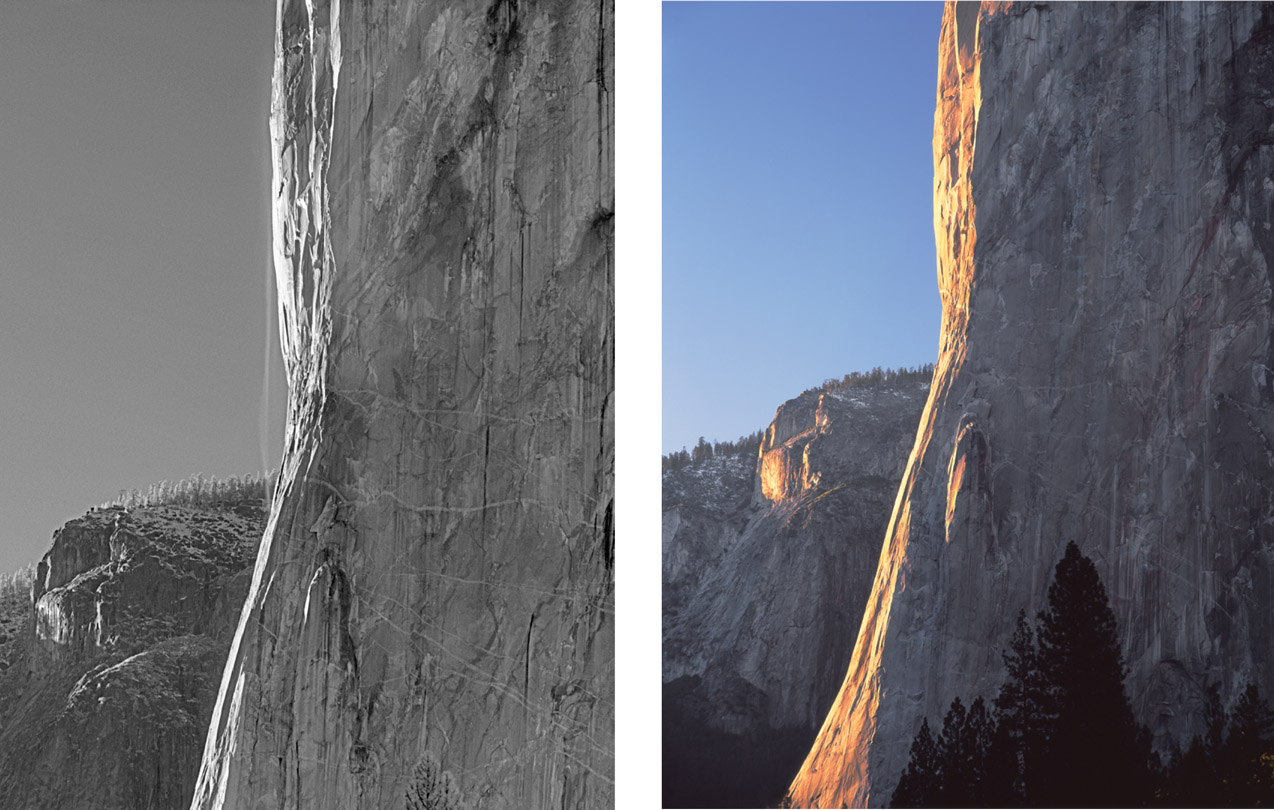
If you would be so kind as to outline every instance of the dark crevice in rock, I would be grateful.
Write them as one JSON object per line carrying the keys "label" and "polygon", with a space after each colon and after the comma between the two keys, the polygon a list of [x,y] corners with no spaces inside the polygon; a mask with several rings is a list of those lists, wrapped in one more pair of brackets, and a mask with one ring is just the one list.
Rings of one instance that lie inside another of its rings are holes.
{"label": "dark crevice in rock", "polygon": [[487,39],[487,46],[502,56],[513,55],[519,46],[519,0],[495,0],[487,10],[486,19],[488,28]]}

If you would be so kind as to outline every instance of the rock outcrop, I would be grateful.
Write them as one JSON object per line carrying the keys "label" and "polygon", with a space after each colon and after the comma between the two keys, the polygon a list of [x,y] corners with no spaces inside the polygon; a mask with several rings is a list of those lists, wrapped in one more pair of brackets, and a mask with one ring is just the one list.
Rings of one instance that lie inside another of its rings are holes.
{"label": "rock outcrop", "polygon": [[194,808],[597,808],[614,798],[613,15],[613,3],[280,0],[273,99],[275,255],[283,351],[290,387],[286,447],[281,478],[209,732]]}
{"label": "rock outcrop", "polygon": [[1019,610],[1040,609],[1053,566],[1071,539],[1097,564],[1119,621],[1133,707],[1163,747],[1201,730],[1202,689],[1216,681],[1229,702],[1249,677],[1269,695],[1274,687],[1274,498],[1274,293],[1271,281],[1274,252],[1274,8],[1266,4],[947,4],[942,26],[934,139],[935,219],[943,309],[941,351],[934,382],[885,540],[847,679],[791,789],[796,806],[880,805],[889,799],[922,716],[934,721],[954,697],[993,696],[1004,675],[1000,658]]}
{"label": "rock outcrop", "polygon": [[663,558],[664,806],[773,806],[778,802],[840,686],[852,650],[853,636],[869,591],[878,549],[927,391],[927,382],[908,381],[806,394],[783,403],[763,437],[759,454],[706,459],[664,475]]}
{"label": "rock outcrop", "polygon": [[199,770],[201,752],[238,609],[246,595],[251,565],[264,527],[265,511],[260,501],[213,507],[176,505],[96,509],[62,527],[37,569],[29,600],[7,593],[3,606],[6,631],[0,654],[0,792],[5,807],[57,810],[121,810],[188,807]]}

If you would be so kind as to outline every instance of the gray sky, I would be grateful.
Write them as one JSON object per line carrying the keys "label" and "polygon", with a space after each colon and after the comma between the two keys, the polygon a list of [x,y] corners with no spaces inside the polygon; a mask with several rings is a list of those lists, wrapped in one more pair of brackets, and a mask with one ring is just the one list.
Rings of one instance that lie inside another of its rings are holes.
{"label": "gray sky", "polygon": [[[0,6],[0,513],[0,572],[40,558],[60,524],[125,489],[199,473],[221,477],[260,470],[264,451],[271,466],[281,457],[284,387],[278,354],[270,263],[268,105],[272,60],[274,3],[267,0],[5,0]],[[266,351],[272,365],[265,447],[260,428]]]}

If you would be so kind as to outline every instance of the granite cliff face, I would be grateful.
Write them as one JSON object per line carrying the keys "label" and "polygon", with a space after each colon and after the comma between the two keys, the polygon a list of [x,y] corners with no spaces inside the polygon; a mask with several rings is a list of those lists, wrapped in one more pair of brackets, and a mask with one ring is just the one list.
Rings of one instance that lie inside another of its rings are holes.
{"label": "granite cliff face", "polygon": [[875,568],[878,538],[883,533],[925,398],[927,382],[905,381],[877,386],[808,393],[783,404],[764,435],[758,455],[714,457],[665,474],[663,528],[664,806],[771,806],[779,801],[839,687],[852,650],[853,635],[844,628],[858,625]]}
{"label": "granite cliff face", "polygon": [[176,506],[95,509],[55,532],[53,546],[38,565],[29,600],[10,599],[3,607],[7,617],[21,618],[21,631],[6,633],[0,644],[0,794],[6,807],[58,810],[122,810],[187,807],[194,790],[202,747],[237,612],[248,589],[250,566],[264,527],[264,511],[260,501],[220,507]]}
{"label": "granite cliff face", "polygon": [[614,704],[613,305],[613,5],[609,2],[283,2],[279,4],[273,101],[275,260],[290,397],[284,468],[209,732],[194,808],[592,808],[613,803]]}
{"label": "granite cliff face", "polygon": [[922,716],[935,720],[954,697],[992,696],[1002,677],[1001,656],[1018,610],[1040,608],[1052,568],[1071,539],[1097,564],[1119,621],[1133,707],[1162,745],[1200,731],[1203,686],[1217,681],[1231,703],[1248,677],[1269,694],[1274,687],[1274,559],[1274,344],[1274,231],[1274,7],[1255,4],[948,4],[943,18],[934,141],[936,234],[944,309],[939,366],[885,540],[846,681],[791,789],[797,806],[860,806],[888,801]]}

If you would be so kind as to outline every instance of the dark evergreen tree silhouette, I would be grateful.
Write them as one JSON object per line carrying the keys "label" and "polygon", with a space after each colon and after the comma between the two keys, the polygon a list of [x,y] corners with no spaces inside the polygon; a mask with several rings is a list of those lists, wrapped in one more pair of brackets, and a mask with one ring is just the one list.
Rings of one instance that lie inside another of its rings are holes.
{"label": "dark evergreen tree silhouette", "polygon": [[1044,754],[1043,743],[1046,736],[1045,683],[1040,670],[1035,631],[1026,618],[1025,611],[1019,611],[1016,628],[1008,649],[1003,654],[1007,677],[994,702],[998,723],[990,754],[988,781],[991,793],[989,800],[992,806],[1024,806],[1027,796],[1033,793],[1032,786],[1038,783],[1038,775]]}
{"label": "dark evergreen tree silhouette", "polygon": [[922,720],[921,726],[911,745],[909,762],[892,796],[890,804],[894,807],[915,807],[919,808],[940,806],[938,755],[937,745],[933,739],[926,719]]}
{"label": "dark evergreen tree silhouette", "polygon": [[1021,613],[1009,648],[1004,654],[1007,677],[995,701],[996,716],[988,715],[979,699],[967,713],[958,699],[953,702],[936,746],[935,764],[927,765],[917,756],[927,749],[919,735],[913,745],[913,758],[893,798],[896,806],[927,806],[933,796],[941,806],[989,806],[1134,807],[1154,801],[1155,776],[1148,732],[1136,723],[1124,691],[1125,672],[1114,615],[1095,566],[1070,543],[1057,567],[1045,610],[1039,614],[1037,632]]}
{"label": "dark evergreen tree silhouette", "polygon": [[1115,619],[1095,566],[1069,543],[1049,589],[1046,608],[1038,614],[1035,628],[1021,612],[1010,646],[1003,655],[1007,675],[994,703],[995,713],[987,712],[979,698],[966,710],[960,698],[953,701],[936,740],[925,720],[911,746],[911,759],[892,797],[892,806],[933,807],[1088,807],[1093,806],[1274,807],[1274,712],[1253,683],[1248,685],[1227,715],[1217,683],[1208,687],[1204,712],[1204,730],[1183,753],[1175,752],[1166,771],[1151,750],[1149,731],[1135,722],[1124,689],[1125,673]]}
{"label": "dark evergreen tree silhouette", "polygon": [[1274,735],[1274,713],[1263,699],[1256,685],[1249,682],[1229,718],[1227,735],[1220,747],[1220,773],[1223,783],[1223,792],[1227,806],[1242,807],[1268,807],[1274,804],[1274,747],[1270,744]]}
{"label": "dark evergreen tree silhouette", "polygon": [[1162,805],[1180,807],[1274,807],[1274,714],[1256,686],[1249,682],[1230,713],[1223,712],[1218,685],[1209,686],[1205,711],[1205,730],[1203,735],[1195,738],[1184,754],[1174,756],[1156,798]]}
{"label": "dark evergreen tree silhouette", "polygon": [[1214,684],[1208,687],[1205,708],[1205,730],[1203,735],[1195,737],[1184,753],[1176,752],[1170,757],[1169,767],[1156,794],[1157,804],[1181,807],[1200,807],[1213,805],[1222,802],[1221,750],[1226,722],[1218,685]]}
{"label": "dark evergreen tree silhouette", "polygon": [[985,708],[983,700],[979,696],[967,711],[957,697],[948,711],[938,745],[938,772],[941,776],[939,796],[941,806],[957,808],[964,807],[983,807],[989,804],[987,775],[989,754],[995,730],[994,721]]}
{"label": "dark evergreen tree silhouette", "polygon": [[1042,680],[1043,738],[1031,742],[1041,746],[1038,768],[1031,767],[1027,801],[1036,805],[1041,799],[1065,807],[1133,807],[1150,800],[1149,741],[1136,724],[1124,690],[1125,671],[1115,618],[1095,565],[1069,542],[1048,592],[1047,608],[1039,615],[1037,666]]}

